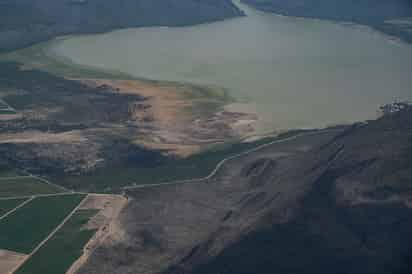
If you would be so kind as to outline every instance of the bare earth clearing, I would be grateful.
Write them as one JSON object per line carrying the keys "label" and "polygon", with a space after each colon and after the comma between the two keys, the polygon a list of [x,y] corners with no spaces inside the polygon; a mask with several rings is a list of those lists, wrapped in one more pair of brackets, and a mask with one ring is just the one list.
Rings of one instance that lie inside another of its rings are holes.
{"label": "bare earth clearing", "polygon": [[188,156],[201,150],[210,145],[224,142],[231,138],[240,138],[254,133],[253,124],[257,118],[255,114],[237,113],[220,110],[213,112],[205,110],[199,115],[199,108],[206,108],[201,104],[221,104],[216,99],[204,97],[191,98],[193,92],[186,87],[174,84],[152,83],[136,80],[114,80],[89,79],[80,81],[95,88],[100,87],[108,87],[119,94],[138,95],[144,97],[146,100],[129,105],[130,121],[140,127],[139,136],[133,141],[150,149],[157,149],[181,156]]}
{"label": "bare earth clearing", "polygon": [[108,195],[90,194],[79,209],[79,210],[88,209],[96,209],[100,212],[90,220],[88,224],[86,224],[85,229],[98,229],[94,236],[92,237],[83,250],[83,254],[71,267],[67,272],[67,274],[73,274],[77,272],[80,267],[84,264],[95,249],[104,241],[112,241],[122,236],[119,226],[118,216],[120,212],[127,204],[127,200],[125,197],[118,195]]}
{"label": "bare earth clearing", "polygon": [[12,269],[13,271],[17,266],[21,264],[27,256],[27,255],[4,250],[0,250],[0,273],[8,274],[12,273]]}

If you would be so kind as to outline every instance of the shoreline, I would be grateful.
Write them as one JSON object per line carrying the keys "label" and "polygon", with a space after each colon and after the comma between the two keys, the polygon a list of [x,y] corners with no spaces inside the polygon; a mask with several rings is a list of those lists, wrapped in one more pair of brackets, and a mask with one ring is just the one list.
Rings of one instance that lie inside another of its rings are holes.
{"label": "shoreline", "polygon": [[186,157],[200,152],[212,146],[245,138],[254,133],[253,122],[258,120],[255,114],[237,112],[225,110],[226,106],[237,101],[228,94],[226,89],[215,86],[203,86],[189,83],[146,79],[135,77],[120,72],[106,70],[94,67],[77,64],[68,59],[55,54],[50,48],[62,38],[56,39],[4,55],[0,55],[0,60],[17,62],[22,70],[30,69],[41,70],[72,81],[76,81],[91,87],[111,90],[111,92],[126,95],[139,95],[146,99],[141,103],[129,105],[130,119],[124,122],[126,126],[138,127],[141,134],[133,143],[137,144],[149,149],[158,150],[168,154]]}

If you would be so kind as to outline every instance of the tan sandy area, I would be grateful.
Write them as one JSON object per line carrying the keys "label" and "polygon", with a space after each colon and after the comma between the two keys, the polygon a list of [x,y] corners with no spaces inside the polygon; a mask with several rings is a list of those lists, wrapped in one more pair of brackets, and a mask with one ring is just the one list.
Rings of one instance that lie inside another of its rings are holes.
{"label": "tan sandy area", "polygon": [[101,210],[85,225],[84,229],[98,229],[94,236],[90,240],[84,248],[82,256],[73,264],[67,272],[69,274],[73,274],[84,264],[95,249],[104,241],[112,241],[123,238],[124,233],[120,226],[119,222],[117,218],[120,212],[127,203],[127,199],[123,196],[119,195],[89,194],[80,209],[96,209]]}
{"label": "tan sandy area", "polygon": [[91,79],[87,80],[82,80],[82,82],[95,87],[100,86],[108,86],[112,88],[117,92],[124,94],[130,94],[139,95],[145,97],[148,101],[136,105],[134,109],[131,110],[135,116],[134,118],[139,120],[148,119],[152,119],[158,123],[164,124],[176,122],[178,118],[183,119],[181,110],[186,107],[192,104],[180,94],[178,88],[172,85],[164,85],[152,84],[147,82],[135,80],[113,80]]}
{"label": "tan sandy area", "polygon": [[78,80],[90,86],[110,89],[121,94],[132,94],[141,96],[146,99],[129,105],[130,119],[129,123],[134,124],[139,128],[139,133],[134,142],[151,149],[161,150],[168,154],[172,154],[185,157],[197,152],[211,145],[225,142],[232,138],[243,137],[254,132],[253,124],[257,119],[256,115],[226,111],[222,110],[215,113],[207,111],[200,116],[193,113],[205,103],[210,102],[216,102],[216,98],[211,98],[195,96],[190,96],[191,91],[189,87],[172,84],[134,80],[82,79]]}
{"label": "tan sandy area", "polygon": [[20,113],[16,113],[18,114],[4,114],[0,115],[0,121],[7,121],[20,119],[24,116]]}
{"label": "tan sandy area", "polygon": [[17,268],[24,260],[27,255],[13,252],[5,250],[0,250],[0,273],[5,274],[11,274],[13,270]]}
{"label": "tan sandy area", "polygon": [[16,133],[6,133],[0,134],[0,144],[11,143],[44,143],[67,143],[82,142],[87,140],[81,135],[80,131],[72,131],[60,133],[50,133],[39,131],[32,130]]}

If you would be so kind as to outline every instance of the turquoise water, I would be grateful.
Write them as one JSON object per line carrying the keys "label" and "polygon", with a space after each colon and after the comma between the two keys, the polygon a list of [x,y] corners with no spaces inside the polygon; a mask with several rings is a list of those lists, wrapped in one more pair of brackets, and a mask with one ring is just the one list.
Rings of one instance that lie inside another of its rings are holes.
{"label": "turquoise water", "polygon": [[98,35],[76,36],[58,40],[51,49],[52,53],[68,58],[75,63],[107,69],[116,70],[140,77],[161,80],[180,81],[225,87],[240,103],[227,107],[231,109],[255,112],[259,115],[259,121],[256,126],[259,132],[275,129],[282,129],[302,127],[320,127],[337,123],[357,121],[376,117],[378,105],[396,100],[412,99],[412,45],[394,41],[384,35],[364,27],[348,24],[340,24],[327,21],[284,17],[256,11],[241,4],[248,17],[189,27],[170,28],[162,27],[127,29]]}

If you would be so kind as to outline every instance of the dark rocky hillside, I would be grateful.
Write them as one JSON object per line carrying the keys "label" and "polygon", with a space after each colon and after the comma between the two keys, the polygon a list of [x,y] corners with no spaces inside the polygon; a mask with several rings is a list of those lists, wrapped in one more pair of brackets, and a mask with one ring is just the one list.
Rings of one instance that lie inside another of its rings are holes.
{"label": "dark rocky hillside", "polygon": [[[412,42],[412,23],[410,19],[412,16],[412,1],[408,0],[351,0],[347,1],[337,0],[290,0],[286,1],[282,0],[241,0],[244,2],[264,11],[273,12],[278,14],[302,17],[318,18],[323,19],[353,22],[370,26],[385,33],[399,37],[405,41]],[[388,20],[404,19],[409,18],[407,22],[390,23]]]}
{"label": "dark rocky hillside", "polygon": [[[304,194],[293,217],[283,223],[279,223],[270,211],[262,220],[263,226],[244,236],[224,249],[218,256],[184,273],[199,274],[222,273],[228,274],[319,273],[383,273],[412,273],[412,208],[412,111],[408,113],[398,114],[388,117],[364,127],[355,127],[335,138],[315,151],[319,158],[328,157],[328,164],[314,164],[307,175],[322,169],[311,183],[311,189]],[[166,271],[166,273],[183,273],[179,271]]]}
{"label": "dark rocky hillside", "polygon": [[398,112],[389,114],[375,121],[355,125],[343,130],[320,132],[274,145],[227,163],[217,177],[206,182],[181,185],[173,185],[130,191],[131,201],[120,217],[121,229],[95,251],[80,273],[151,273],[174,274],[292,274],[296,273],[411,274],[412,237],[412,108],[406,108]]}
{"label": "dark rocky hillside", "polygon": [[203,23],[241,15],[240,11],[229,0],[109,0],[0,0],[0,51],[23,47],[39,41],[45,40],[58,35],[77,33],[89,33],[106,31],[117,28],[144,26],[155,26],[159,25],[172,26],[177,26]]}

